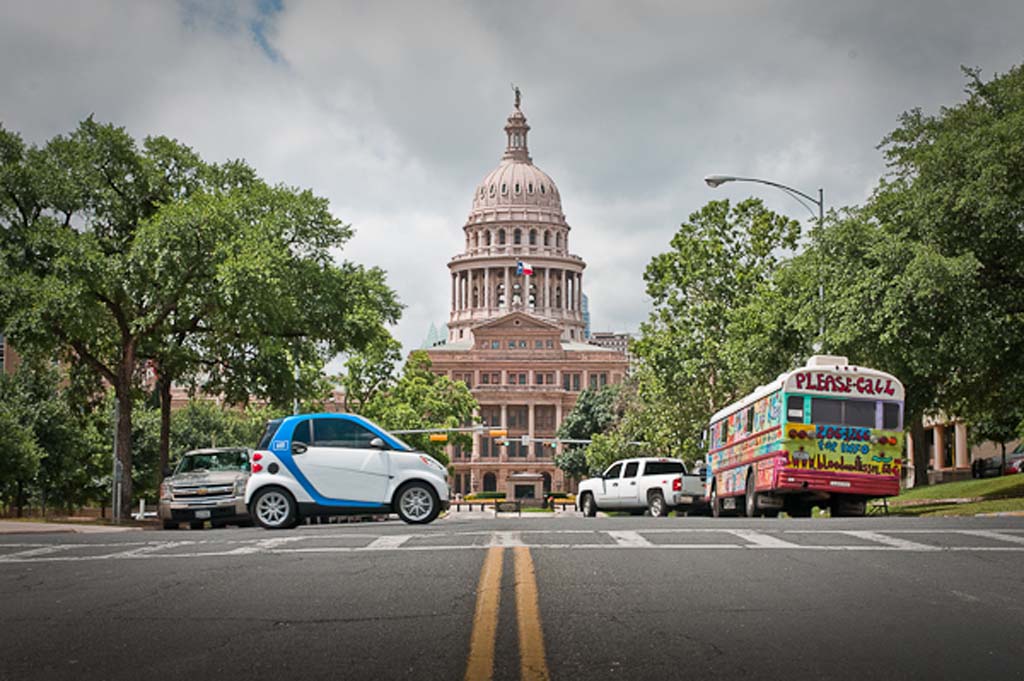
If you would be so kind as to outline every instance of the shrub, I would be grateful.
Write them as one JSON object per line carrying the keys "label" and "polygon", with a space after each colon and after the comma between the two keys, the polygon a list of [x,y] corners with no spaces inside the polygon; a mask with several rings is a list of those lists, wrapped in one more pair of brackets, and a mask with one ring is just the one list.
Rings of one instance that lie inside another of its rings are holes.
{"label": "shrub", "polygon": [[465,497],[466,501],[473,500],[496,499],[505,499],[507,493],[501,492],[479,492],[470,494]]}

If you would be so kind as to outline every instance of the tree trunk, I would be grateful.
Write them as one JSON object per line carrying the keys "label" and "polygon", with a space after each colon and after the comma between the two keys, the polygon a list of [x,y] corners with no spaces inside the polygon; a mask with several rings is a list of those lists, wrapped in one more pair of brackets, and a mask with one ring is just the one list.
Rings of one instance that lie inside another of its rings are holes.
{"label": "tree trunk", "polygon": [[169,443],[171,423],[171,387],[172,383],[169,377],[161,373],[158,385],[160,405],[160,429],[159,462],[158,469],[160,482],[164,480],[164,471],[169,465]]}
{"label": "tree trunk", "polygon": [[910,434],[913,445],[914,487],[927,486],[929,482],[928,477],[929,450],[926,441],[926,429],[921,415],[912,414]]}
{"label": "tree trunk", "polygon": [[1006,463],[1007,465],[1006,456],[1006,445],[1005,441],[1000,443],[1001,449],[1001,462],[1000,475],[1004,474],[1006,470]]}
{"label": "tree trunk", "polygon": [[24,493],[23,482],[19,480],[16,486],[15,506],[16,508],[16,518],[23,518]]}
{"label": "tree trunk", "polygon": [[117,439],[116,457],[121,464],[121,494],[117,500],[121,519],[131,518],[132,494],[132,416],[133,402],[131,392],[135,367],[135,351],[134,344],[128,342],[122,351],[121,363],[118,368],[117,381],[115,387],[115,398],[118,404]]}

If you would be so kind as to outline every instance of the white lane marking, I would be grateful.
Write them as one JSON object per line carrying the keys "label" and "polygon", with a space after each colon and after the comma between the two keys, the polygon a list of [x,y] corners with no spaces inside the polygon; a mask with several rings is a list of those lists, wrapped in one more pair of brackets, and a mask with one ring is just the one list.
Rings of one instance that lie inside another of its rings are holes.
{"label": "white lane marking", "polygon": [[1005,542],[1020,544],[1024,545],[1024,537],[1010,534],[998,531],[988,530],[958,530],[957,532],[960,534],[982,537]]}
{"label": "white lane marking", "polygon": [[163,549],[196,544],[196,542],[185,540],[183,541],[174,541],[158,543],[153,543],[125,551],[111,554],[106,554],[105,557],[116,559],[126,559],[146,556],[157,552]]}
{"label": "white lane marking", "polygon": [[801,546],[761,532],[745,529],[728,529],[727,532],[750,543],[753,547],[760,548],[785,549],[802,548]]}
{"label": "white lane marking", "polygon": [[491,534],[491,540],[487,546],[488,548],[493,546],[504,547],[517,547],[524,546],[520,532],[514,531],[512,532],[495,532]]}
{"label": "white lane marking", "polygon": [[38,548],[7,554],[0,556],[0,562],[17,562],[24,558],[38,557],[52,554],[75,545],[49,545]]}
{"label": "white lane marking", "polygon": [[391,550],[400,548],[408,541],[413,538],[413,535],[385,535],[377,538],[363,549],[368,551],[381,550]]}
{"label": "white lane marking", "polygon": [[607,534],[615,541],[618,546],[637,548],[646,548],[654,545],[636,531],[621,530],[623,531],[616,530],[614,531],[607,531]]}
{"label": "white lane marking", "polygon": [[848,530],[841,532],[842,534],[856,537],[868,541],[876,542],[887,546],[896,549],[912,551],[940,551],[943,547],[923,544],[876,532],[859,530]]}

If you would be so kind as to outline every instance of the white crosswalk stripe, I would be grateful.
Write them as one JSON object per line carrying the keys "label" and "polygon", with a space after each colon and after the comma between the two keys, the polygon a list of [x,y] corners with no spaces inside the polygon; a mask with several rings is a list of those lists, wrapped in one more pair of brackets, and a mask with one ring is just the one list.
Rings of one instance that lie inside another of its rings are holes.
{"label": "white crosswalk stripe", "polygon": [[534,550],[711,551],[731,550],[816,551],[989,552],[1024,552],[1024,530],[916,529],[853,530],[823,529],[713,528],[662,527],[652,528],[620,529],[526,529],[513,531],[433,529],[407,534],[324,532],[303,532],[281,536],[247,537],[235,539],[207,539],[110,543],[0,544],[0,549],[20,549],[0,556],[0,566],[28,563],[155,559],[160,560],[257,556],[276,556],[381,552],[477,551],[491,547],[527,547]]}
{"label": "white crosswalk stripe", "polygon": [[647,548],[654,545],[636,531],[608,531],[607,534],[620,546],[636,548]]}

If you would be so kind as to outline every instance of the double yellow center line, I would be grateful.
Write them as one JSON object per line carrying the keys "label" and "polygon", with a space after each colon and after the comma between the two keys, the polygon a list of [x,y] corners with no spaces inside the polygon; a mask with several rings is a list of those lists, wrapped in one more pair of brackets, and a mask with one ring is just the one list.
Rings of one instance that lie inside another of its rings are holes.
{"label": "double yellow center line", "polygon": [[[488,550],[480,575],[465,681],[490,681],[493,677],[495,644],[499,609],[504,547],[492,547]],[[523,681],[549,681],[550,676],[546,663],[538,600],[538,593],[532,558],[528,547],[513,547],[520,664],[520,676]]]}

